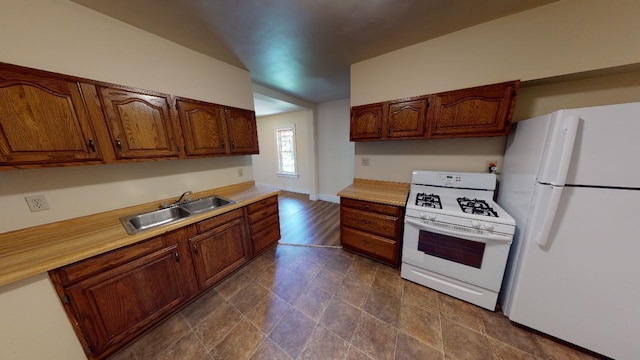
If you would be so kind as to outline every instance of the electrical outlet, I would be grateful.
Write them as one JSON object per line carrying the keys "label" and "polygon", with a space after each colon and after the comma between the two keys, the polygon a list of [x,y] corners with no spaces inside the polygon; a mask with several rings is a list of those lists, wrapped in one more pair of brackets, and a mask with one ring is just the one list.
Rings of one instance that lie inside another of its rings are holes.
{"label": "electrical outlet", "polygon": [[498,162],[495,160],[487,160],[485,164],[485,171],[487,171],[489,173],[498,173]]}
{"label": "electrical outlet", "polygon": [[365,157],[361,158],[361,166],[369,166],[369,158]]}
{"label": "electrical outlet", "polygon": [[243,176],[243,168],[238,168],[238,176],[241,177]]}
{"label": "electrical outlet", "polygon": [[29,196],[25,197],[25,199],[28,205],[31,212],[41,211],[50,209],[47,201],[44,195],[35,195],[33,196]]}

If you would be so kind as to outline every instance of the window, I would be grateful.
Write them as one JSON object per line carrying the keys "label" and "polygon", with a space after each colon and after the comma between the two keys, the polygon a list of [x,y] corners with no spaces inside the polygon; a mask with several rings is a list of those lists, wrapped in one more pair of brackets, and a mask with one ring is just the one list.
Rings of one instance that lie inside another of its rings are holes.
{"label": "window", "polygon": [[295,130],[293,125],[288,125],[276,129],[278,160],[278,176],[298,178],[297,170],[295,146]]}

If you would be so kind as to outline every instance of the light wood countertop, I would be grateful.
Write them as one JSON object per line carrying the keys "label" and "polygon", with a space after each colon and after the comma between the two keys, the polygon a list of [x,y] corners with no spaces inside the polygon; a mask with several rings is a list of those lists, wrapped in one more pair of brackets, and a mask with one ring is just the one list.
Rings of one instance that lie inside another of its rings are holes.
{"label": "light wood countertop", "polygon": [[[0,286],[21,280],[81,260],[166,233],[191,224],[250,204],[277,194],[281,191],[273,187],[256,185],[251,181],[192,194],[192,198],[216,195],[235,200],[235,204],[205,213],[194,215],[176,222],[130,235],[126,231],[120,221],[119,217],[150,211],[158,208],[160,201],[81,217],[4,233],[0,234]],[[166,199],[170,202],[177,199]]]}
{"label": "light wood countertop", "polygon": [[374,180],[362,179],[355,178],[352,185],[351,185],[337,193],[338,196],[347,198],[403,207],[405,206],[409,191],[410,184],[406,183]]}

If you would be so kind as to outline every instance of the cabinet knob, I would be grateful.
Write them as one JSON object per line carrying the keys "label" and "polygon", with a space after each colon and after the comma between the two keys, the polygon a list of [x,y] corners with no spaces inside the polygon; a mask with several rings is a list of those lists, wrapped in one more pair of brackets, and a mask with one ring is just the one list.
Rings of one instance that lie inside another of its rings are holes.
{"label": "cabinet knob", "polygon": [[233,140],[231,143],[231,148],[234,149],[235,147],[235,143]]}
{"label": "cabinet knob", "polygon": [[93,139],[89,137],[88,146],[91,151],[92,152],[96,152],[95,144]]}
{"label": "cabinet knob", "polygon": [[198,249],[196,244],[194,244],[193,247],[193,251],[196,255],[198,253]]}
{"label": "cabinet knob", "polygon": [[175,252],[174,255],[176,262],[179,262],[180,260],[180,256],[178,252]]}
{"label": "cabinet knob", "polygon": [[116,145],[118,148],[118,149],[122,151],[123,149],[121,141],[120,142],[119,138],[116,138]]}

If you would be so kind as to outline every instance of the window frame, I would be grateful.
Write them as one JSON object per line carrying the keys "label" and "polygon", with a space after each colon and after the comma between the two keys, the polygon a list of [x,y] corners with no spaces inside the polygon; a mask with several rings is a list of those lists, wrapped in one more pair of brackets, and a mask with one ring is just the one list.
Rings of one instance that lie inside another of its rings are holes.
{"label": "window frame", "polygon": [[[276,174],[278,177],[295,178],[299,177],[298,169],[297,152],[297,141],[296,137],[295,124],[289,124],[285,125],[280,125],[275,128],[276,144],[277,160],[277,164],[278,168]],[[291,130],[292,136],[292,148],[291,152],[293,157],[293,162],[294,172],[289,172],[283,171],[282,155],[281,146],[281,138],[280,133],[285,130]]]}

